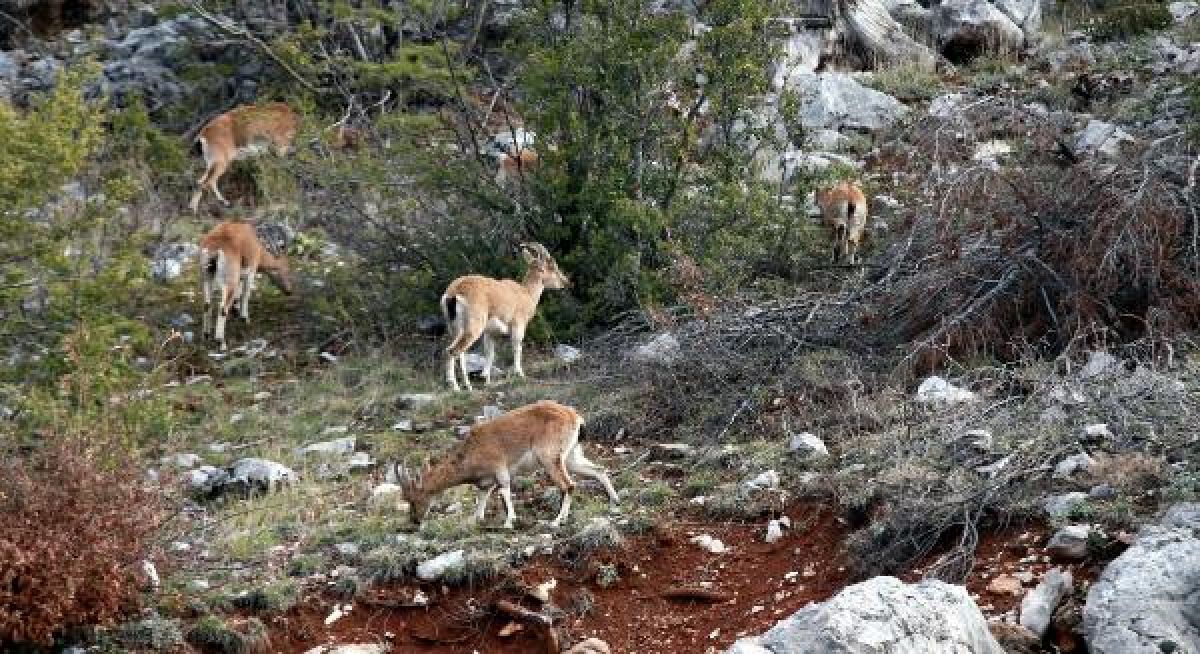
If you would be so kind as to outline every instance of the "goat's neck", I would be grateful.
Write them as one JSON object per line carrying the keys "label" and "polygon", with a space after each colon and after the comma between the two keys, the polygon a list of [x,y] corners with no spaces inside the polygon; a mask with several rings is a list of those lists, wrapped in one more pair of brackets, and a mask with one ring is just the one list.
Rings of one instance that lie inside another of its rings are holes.
{"label": "goat's neck", "polygon": [[532,301],[533,306],[536,307],[540,301],[540,297],[544,289],[544,284],[539,273],[534,270],[530,270],[527,274],[522,284],[529,295]]}
{"label": "goat's neck", "polygon": [[422,490],[429,497],[435,497],[447,489],[466,483],[474,481],[464,469],[459,458],[451,455],[432,467],[422,477]]}
{"label": "goat's neck", "polygon": [[260,246],[259,268],[268,271],[272,271],[277,270],[281,267],[279,258],[275,257],[267,248]]}

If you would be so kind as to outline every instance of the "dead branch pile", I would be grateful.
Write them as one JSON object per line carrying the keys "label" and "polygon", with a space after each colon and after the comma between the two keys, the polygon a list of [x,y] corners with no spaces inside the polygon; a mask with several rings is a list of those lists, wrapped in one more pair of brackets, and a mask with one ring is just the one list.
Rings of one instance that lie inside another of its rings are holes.
{"label": "dead branch pile", "polygon": [[885,278],[875,288],[869,320],[887,331],[892,343],[913,343],[908,362],[917,370],[940,366],[950,358],[981,355],[1013,360],[1024,354],[1056,354],[1080,335],[1098,333],[1110,340],[1165,339],[1200,326],[1200,229],[1197,195],[1186,179],[1191,154],[1182,138],[1168,138],[1135,148],[1141,155],[1109,158],[1078,152],[1070,142],[1071,118],[993,98],[980,100],[942,117],[931,116],[915,124],[904,138],[899,177],[907,187],[919,189],[919,206],[903,241],[894,249]]}
{"label": "dead branch pile", "polygon": [[[847,418],[841,399],[855,390],[861,362],[849,363],[847,353],[856,351],[865,359],[870,351],[856,319],[862,308],[856,293],[803,293],[781,301],[746,296],[732,299],[698,319],[684,309],[651,315],[636,313],[593,345],[595,350],[613,353],[604,364],[606,376],[618,387],[631,391],[617,410],[621,418],[615,421],[632,438],[645,436],[661,441],[667,433],[692,443],[719,443],[780,434],[786,414],[799,410],[788,403],[801,397],[811,421],[819,410],[830,413],[830,423],[846,424]],[[821,362],[822,370],[809,370],[807,353],[829,351],[831,359]],[[612,436],[616,429],[606,429],[603,414],[591,421],[594,437]],[[665,347],[654,355],[656,337],[676,341],[679,348]]]}

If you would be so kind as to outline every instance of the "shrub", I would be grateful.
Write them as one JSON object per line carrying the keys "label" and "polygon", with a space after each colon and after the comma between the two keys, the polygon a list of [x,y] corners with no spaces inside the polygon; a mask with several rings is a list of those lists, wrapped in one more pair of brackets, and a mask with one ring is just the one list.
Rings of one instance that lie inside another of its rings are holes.
{"label": "shrub", "polygon": [[1163,2],[1140,2],[1120,5],[1105,10],[1089,24],[1088,30],[1094,38],[1101,40],[1128,39],[1151,31],[1164,29],[1171,26],[1173,19],[1167,4]]}
{"label": "shrub", "polygon": [[258,618],[224,620],[217,616],[209,615],[201,618],[191,627],[187,634],[188,641],[198,646],[213,649],[224,654],[255,654],[267,651],[269,646],[269,634],[264,624]]}
{"label": "shrub", "polygon": [[96,454],[73,440],[56,440],[27,459],[9,459],[0,464],[0,641],[48,644],[66,629],[77,626],[110,623],[138,603],[137,563],[147,557],[160,512],[156,494],[144,487],[133,471],[101,469],[95,462]]}
{"label": "shrub", "polygon": [[[915,344],[907,362],[919,370],[935,367],[952,358],[992,357],[1012,361],[1026,354],[1058,354],[1076,342],[1130,342],[1144,337],[1157,343],[1200,325],[1200,285],[1195,274],[1200,258],[1193,236],[1195,203],[1182,188],[1181,178],[1167,169],[1144,171],[1134,157],[1115,157],[1111,169],[1094,164],[1100,154],[1077,153],[1060,142],[1060,130],[1051,120],[989,100],[947,118],[929,117],[913,127],[903,172],[920,181],[921,196],[929,199],[933,210],[915,209],[907,247],[888,263],[896,276],[877,286],[876,303],[860,317],[865,326],[879,326],[897,344]],[[1012,140],[1020,166],[976,157],[977,145],[994,140]],[[1183,168],[1187,153],[1166,149],[1158,155]]]}

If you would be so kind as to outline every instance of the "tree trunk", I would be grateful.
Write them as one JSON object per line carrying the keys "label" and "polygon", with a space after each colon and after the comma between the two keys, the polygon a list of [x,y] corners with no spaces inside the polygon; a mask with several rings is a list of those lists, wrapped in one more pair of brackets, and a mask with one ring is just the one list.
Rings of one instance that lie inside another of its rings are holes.
{"label": "tree trunk", "polygon": [[833,5],[833,29],[848,52],[860,56],[866,66],[877,68],[905,64],[914,64],[931,70],[935,65],[937,57],[931,49],[912,38],[890,14],[886,0],[836,0]]}

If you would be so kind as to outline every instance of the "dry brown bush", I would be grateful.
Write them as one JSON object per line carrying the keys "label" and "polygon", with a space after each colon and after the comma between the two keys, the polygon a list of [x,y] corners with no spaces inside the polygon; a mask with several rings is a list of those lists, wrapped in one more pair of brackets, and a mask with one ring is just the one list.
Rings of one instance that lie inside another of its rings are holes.
{"label": "dry brown bush", "polygon": [[1164,457],[1138,452],[1127,452],[1118,454],[1099,454],[1095,456],[1095,462],[1089,470],[1089,476],[1094,483],[1107,484],[1123,492],[1122,494],[1135,496],[1161,488],[1167,484],[1169,478],[1167,465]]}
{"label": "dry brown bush", "polygon": [[138,565],[147,555],[160,512],[157,496],[132,472],[102,468],[91,450],[75,440],[54,440],[29,457],[0,462],[0,642],[49,645],[68,628],[110,623],[137,605],[139,590]]}
{"label": "dry brown bush", "polygon": [[[907,235],[894,250],[871,301],[873,321],[889,327],[893,343],[913,343],[908,362],[919,371],[939,366],[948,358],[979,355],[1014,360],[1027,353],[1057,354],[1077,339],[1099,334],[1106,340],[1166,339],[1200,326],[1200,229],[1196,191],[1190,187],[1187,173],[1192,156],[1182,139],[1164,139],[1112,160],[1074,153],[1070,145],[1072,124],[1054,113],[1040,114],[1006,99],[981,99],[945,118],[929,117],[917,123],[883,165],[915,188],[918,204]],[[997,140],[1007,143],[1014,151],[998,158],[976,157],[980,145]]]}

